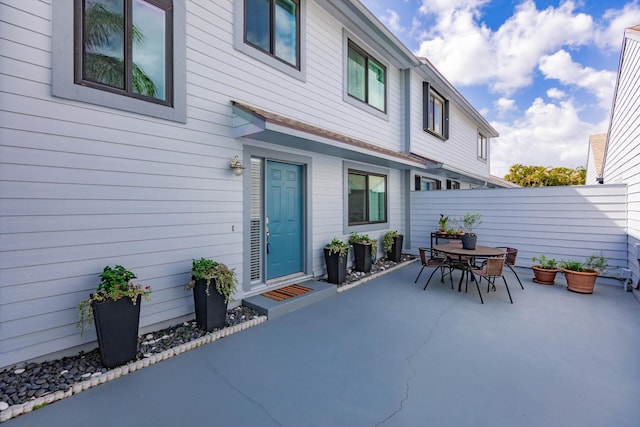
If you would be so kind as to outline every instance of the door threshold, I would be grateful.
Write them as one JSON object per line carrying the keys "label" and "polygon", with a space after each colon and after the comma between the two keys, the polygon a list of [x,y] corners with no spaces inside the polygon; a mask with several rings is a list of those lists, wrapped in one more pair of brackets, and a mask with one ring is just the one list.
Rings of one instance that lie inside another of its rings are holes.
{"label": "door threshold", "polygon": [[294,284],[299,284],[305,281],[307,281],[313,278],[313,276],[308,274],[300,273],[296,273],[291,275],[285,276],[270,280],[263,284],[255,287],[245,293],[245,298],[257,295],[270,290],[274,290],[280,288]]}

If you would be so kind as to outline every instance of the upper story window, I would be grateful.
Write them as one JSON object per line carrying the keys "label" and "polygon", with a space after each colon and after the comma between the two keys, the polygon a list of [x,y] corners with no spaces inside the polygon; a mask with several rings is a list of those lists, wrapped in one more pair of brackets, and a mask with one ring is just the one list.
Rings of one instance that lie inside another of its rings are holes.
{"label": "upper story window", "polygon": [[349,40],[348,44],[347,79],[348,95],[370,105],[375,108],[383,112],[386,112],[386,67],[357,46]]}
{"label": "upper story window", "polygon": [[76,0],[75,28],[76,34],[75,83],[85,86],[166,105],[173,106],[173,53],[172,49],[173,31],[173,5],[171,0]]}
{"label": "upper story window", "polygon": [[387,176],[385,175],[349,169],[348,174],[348,225],[354,225],[378,223],[383,223],[387,221]]}
{"label": "upper story window", "polygon": [[298,69],[300,68],[300,0],[245,0],[245,27],[244,38],[246,43]]}
{"label": "upper story window", "polygon": [[487,160],[488,145],[488,141],[487,137],[486,137],[480,133],[478,133],[478,158],[483,160]]}
{"label": "upper story window", "polygon": [[448,100],[441,96],[429,83],[425,82],[423,85],[423,100],[424,104],[423,109],[423,129],[428,132],[434,134],[443,139],[448,139],[449,135],[449,130],[448,126],[449,122],[449,104]]}

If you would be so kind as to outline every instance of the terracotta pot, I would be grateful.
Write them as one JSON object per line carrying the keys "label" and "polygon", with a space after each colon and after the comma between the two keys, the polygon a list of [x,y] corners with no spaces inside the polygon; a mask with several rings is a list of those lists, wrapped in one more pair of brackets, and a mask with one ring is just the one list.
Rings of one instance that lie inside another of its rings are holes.
{"label": "terracotta pot", "polygon": [[538,266],[531,266],[534,273],[535,278],[532,280],[536,283],[544,285],[553,285],[554,283],[555,277],[559,269],[545,269]]}
{"label": "terracotta pot", "polygon": [[593,293],[593,291],[596,279],[599,274],[597,271],[587,270],[588,271],[579,272],[570,270],[562,269],[562,271],[565,276],[567,283],[567,289],[574,292],[589,294]]}

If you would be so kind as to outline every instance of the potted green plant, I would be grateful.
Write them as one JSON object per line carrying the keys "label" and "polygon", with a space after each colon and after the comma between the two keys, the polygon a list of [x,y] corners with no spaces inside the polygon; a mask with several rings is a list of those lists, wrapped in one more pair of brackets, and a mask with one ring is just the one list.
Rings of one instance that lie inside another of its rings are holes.
{"label": "potted green plant", "polygon": [[100,276],[100,282],[95,292],[78,304],[80,319],[77,325],[81,330],[81,335],[86,327],[90,326],[92,318],[94,320],[102,362],[105,367],[110,368],[116,367],[136,358],[141,296],[149,302],[151,290],[150,286],[143,287],[139,284],[133,284],[132,280],[137,276],[132,272],[119,264],[114,267],[106,266]]}
{"label": "potted green plant", "polygon": [[546,285],[553,285],[554,283],[555,277],[559,270],[557,267],[557,261],[552,258],[547,258],[543,253],[538,257],[532,257],[532,262],[537,264],[532,265],[532,269],[534,273],[534,277],[533,281],[536,283]]}
{"label": "potted green plant", "polygon": [[377,250],[377,241],[372,239],[367,234],[359,234],[354,232],[350,234],[349,243],[353,247],[356,271],[364,272],[366,273],[370,271],[373,257],[375,257]]}
{"label": "potted green plant", "polygon": [[403,235],[399,234],[396,230],[385,232],[382,238],[383,246],[386,253],[387,259],[394,262],[400,262],[401,260],[403,241]]}
{"label": "potted green plant", "polygon": [[581,293],[592,294],[594,288],[596,279],[598,275],[606,271],[608,267],[608,262],[601,252],[599,254],[595,254],[588,257],[585,262],[573,260],[561,261],[560,266],[567,282],[567,289],[574,292]]}
{"label": "potted green plant", "polygon": [[236,273],[234,269],[229,269],[225,264],[206,258],[201,258],[197,260],[192,260],[192,276],[187,286],[187,289],[193,289],[196,323],[200,328],[209,332],[217,328],[222,328],[225,324],[227,305],[229,301],[232,301],[232,295],[236,290],[236,286],[238,282]]}
{"label": "potted green plant", "polygon": [[327,271],[327,282],[335,284],[340,284],[344,283],[346,279],[347,263],[347,257],[349,248],[349,244],[337,238],[333,238],[332,241],[327,244],[324,249],[324,254]]}
{"label": "potted green plant", "polygon": [[482,215],[479,213],[466,213],[460,221],[461,227],[464,234],[462,237],[462,242],[463,248],[471,250],[475,249],[477,240],[477,236],[474,232],[474,229],[482,223],[481,219]]}
{"label": "potted green plant", "polygon": [[438,221],[439,226],[438,231],[442,234],[447,234],[448,230],[448,228],[449,216],[445,216],[442,214],[440,214],[440,218]]}

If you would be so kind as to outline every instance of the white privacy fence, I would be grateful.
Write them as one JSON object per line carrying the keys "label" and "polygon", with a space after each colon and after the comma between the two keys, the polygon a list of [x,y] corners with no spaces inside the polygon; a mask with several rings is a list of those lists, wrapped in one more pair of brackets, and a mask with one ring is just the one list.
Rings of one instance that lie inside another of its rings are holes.
{"label": "white privacy fence", "polygon": [[622,277],[622,268],[627,268],[627,193],[625,184],[505,189],[478,189],[472,190],[411,192],[411,204],[408,237],[405,247],[408,252],[418,254],[418,247],[430,247],[430,233],[437,230],[440,213],[452,218],[461,217],[468,212],[482,214],[482,222],[475,231],[478,236],[478,244],[489,246],[510,246],[518,249],[517,266],[528,267],[532,265],[531,257],[543,254],[558,261],[571,259],[584,260],[587,256],[602,251],[609,262],[608,276]]}

